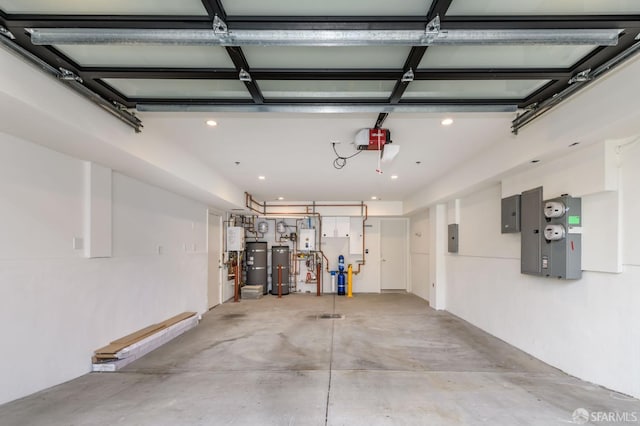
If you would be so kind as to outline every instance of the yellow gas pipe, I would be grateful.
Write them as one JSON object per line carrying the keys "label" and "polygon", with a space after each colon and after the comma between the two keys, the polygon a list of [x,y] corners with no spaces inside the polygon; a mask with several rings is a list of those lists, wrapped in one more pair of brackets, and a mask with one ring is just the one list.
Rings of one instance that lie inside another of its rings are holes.
{"label": "yellow gas pipe", "polygon": [[348,265],[347,274],[347,295],[348,299],[353,297],[352,290],[352,284],[353,274],[352,265],[350,264]]}

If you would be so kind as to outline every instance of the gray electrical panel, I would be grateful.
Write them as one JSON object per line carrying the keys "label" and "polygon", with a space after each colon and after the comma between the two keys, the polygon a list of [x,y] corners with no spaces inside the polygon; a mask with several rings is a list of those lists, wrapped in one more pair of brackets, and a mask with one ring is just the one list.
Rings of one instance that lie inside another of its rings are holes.
{"label": "gray electrical panel", "polygon": [[541,275],[542,271],[541,266],[541,249],[542,241],[543,213],[542,209],[543,205],[542,186],[531,190],[521,193],[521,212],[520,216],[521,222],[521,273],[526,274]]}
{"label": "gray electrical panel", "polygon": [[458,253],[458,224],[449,224],[448,227],[448,252],[451,253]]}
{"label": "gray electrical panel", "polygon": [[541,270],[543,276],[565,279],[580,279],[582,275],[581,264],[581,236],[582,224],[581,199],[565,195],[557,198],[544,201],[543,211],[544,225],[541,255]]}
{"label": "gray electrical panel", "polygon": [[519,194],[501,199],[501,233],[515,233],[520,232],[520,218],[521,196],[522,195]]}

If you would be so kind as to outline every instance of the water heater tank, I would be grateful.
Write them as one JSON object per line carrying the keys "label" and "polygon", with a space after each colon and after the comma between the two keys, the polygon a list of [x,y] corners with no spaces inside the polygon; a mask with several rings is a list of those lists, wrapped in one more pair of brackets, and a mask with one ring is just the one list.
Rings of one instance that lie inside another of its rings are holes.
{"label": "water heater tank", "polygon": [[282,294],[284,295],[289,294],[289,262],[290,252],[288,246],[272,246],[272,257],[271,278],[272,285],[271,294],[276,295],[278,294],[278,266],[281,265]]}
{"label": "water heater tank", "polygon": [[246,258],[247,274],[246,285],[259,285],[263,286],[263,294],[267,294],[268,288],[268,283],[267,279],[268,275],[267,266],[267,242],[248,242],[246,245]]}

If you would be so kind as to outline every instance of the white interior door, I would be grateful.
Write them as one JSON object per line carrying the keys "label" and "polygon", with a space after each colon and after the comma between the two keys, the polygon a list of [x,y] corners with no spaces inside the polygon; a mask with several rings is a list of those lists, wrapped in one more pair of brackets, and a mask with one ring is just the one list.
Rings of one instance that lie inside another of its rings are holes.
{"label": "white interior door", "polygon": [[381,238],[380,250],[381,256],[380,271],[381,269],[381,290],[407,290],[407,222],[403,219],[382,219],[380,232]]}
{"label": "white interior door", "polygon": [[221,302],[221,241],[221,216],[209,212],[208,221],[208,235],[207,239],[208,265],[208,308],[210,309],[217,305]]}

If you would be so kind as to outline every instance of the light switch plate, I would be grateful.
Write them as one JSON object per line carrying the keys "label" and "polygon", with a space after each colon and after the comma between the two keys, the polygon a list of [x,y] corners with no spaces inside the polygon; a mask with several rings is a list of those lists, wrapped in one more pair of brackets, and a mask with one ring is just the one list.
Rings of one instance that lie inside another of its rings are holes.
{"label": "light switch plate", "polygon": [[83,248],[83,238],[79,237],[73,237],[72,244],[73,249],[76,250],[82,250]]}

